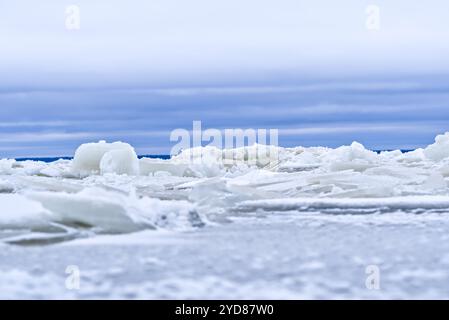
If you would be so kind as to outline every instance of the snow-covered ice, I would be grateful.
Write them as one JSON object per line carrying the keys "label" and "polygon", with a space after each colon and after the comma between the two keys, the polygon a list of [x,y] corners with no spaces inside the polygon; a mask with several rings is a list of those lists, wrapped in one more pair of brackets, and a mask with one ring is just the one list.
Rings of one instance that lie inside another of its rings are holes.
{"label": "snow-covered ice", "polygon": [[[400,151],[372,152],[357,142],[334,149],[321,147],[304,147],[286,148],[256,145],[243,148],[223,150],[210,146],[186,150],[168,160],[138,158],[132,146],[121,142],[108,143],[103,141],[82,145],[76,151],[73,160],[60,160],[53,162],[0,160],[0,298],[74,298],[116,297],[143,298],[408,298],[449,297],[449,291],[442,283],[447,282],[449,222],[449,133],[435,137],[435,144],[406,153]],[[68,291],[64,286],[66,265],[78,265],[84,273],[84,285],[80,291]],[[365,287],[365,267],[374,264],[381,270],[381,290],[371,291]],[[41,287],[37,291],[27,290],[31,287]]]}

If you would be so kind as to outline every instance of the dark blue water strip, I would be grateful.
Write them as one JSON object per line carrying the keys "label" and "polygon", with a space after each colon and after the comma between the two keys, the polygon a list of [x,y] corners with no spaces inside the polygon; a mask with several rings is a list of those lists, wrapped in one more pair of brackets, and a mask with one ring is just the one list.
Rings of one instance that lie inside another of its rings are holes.
{"label": "dark blue water strip", "polygon": [[[48,163],[53,162],[59,160],[71,160],[74,158],[72,157],[66,157],[62,156],[64,157],[31,157],[17,158],[14,160],[19,161],[40,161]],[[170,155],[142,155],[137,157],[139,157],[139,159],[144,158],[161,159],[166,160],[170,159]]]}

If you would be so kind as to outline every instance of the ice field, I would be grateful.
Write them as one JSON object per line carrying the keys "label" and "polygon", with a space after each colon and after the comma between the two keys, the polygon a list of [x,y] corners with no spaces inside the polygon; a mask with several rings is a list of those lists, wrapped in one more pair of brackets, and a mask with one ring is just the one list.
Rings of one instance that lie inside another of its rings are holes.
{"label": "ice field", "polygon": [[[334,149],[319,147],[284,148],[258,145],[230,150],[205,147],[186,150],[168,160],[144,158],[139,159],[131,146],[125,143],[93,143],[80,146],[73,159],[52,162],[0,160],[0,298],[7,298],[220,298],[327,298],[449,298],[449,133],[436,137],[434,144],[411,152],[389,151],[378,153],[366,149],[357,142]],[[81,278],[79,291],[66,288],[66,267],[79,266]],[[367,267],[374,265],[380,270],[380,288],[373,290],[366,286]]]}

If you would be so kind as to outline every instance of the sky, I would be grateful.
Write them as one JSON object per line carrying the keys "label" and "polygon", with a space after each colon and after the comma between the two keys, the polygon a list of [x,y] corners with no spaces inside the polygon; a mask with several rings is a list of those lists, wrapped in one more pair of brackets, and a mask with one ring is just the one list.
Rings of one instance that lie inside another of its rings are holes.
{"label": "sky", "polygon": [[[249,0],[243,1],[175,0],[84,0],[67,2],[60,0],[17,0],[0,2],[0,157],[71,156],[79,144],[97,140],[124,141],[134,144],[139,154],[167,154],[174,145],[170,140],[170,131],[179,128],[191,129],[193,120],[201,120],[204,128],[279,128],[281,146],[320,145],[334,147],[357,140],[373,149],[411,149],[432,143],[435,135],[449,130],[449,19],[449,2],[442,0],[430,0],[423,2],[380,0],[305,1],[301,0]],[[79,27],[73,28],[73,4],[79,11]],[[379,13],[373,16],[373,8]]]}

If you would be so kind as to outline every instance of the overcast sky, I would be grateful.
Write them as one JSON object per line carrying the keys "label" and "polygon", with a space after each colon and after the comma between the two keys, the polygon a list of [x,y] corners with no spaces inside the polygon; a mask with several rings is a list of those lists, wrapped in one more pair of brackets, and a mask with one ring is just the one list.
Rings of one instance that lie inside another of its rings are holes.
{"label": "overcast sky", "polygon": [[[336,146],[358,140],[372,148],[412,148],[430,143],[436,133],[449,130],[449,83],[446,76],[449,72],[449,2],[442,0],[430,0],[423,2],[380,0],[374,1],[352,0],[333,1],[271,0],[220,1],[202,0],[130,0],[126,1],[98,0],[66,2],[59,0],[16,0],[0,2],[0,157],[60,155],[70,155],[79,143],[100,139],[129,141],[137,147],[139,153],[167,153],[173,145],[169,140],[170,131],[177,128],[191,128],[193,120],[202,120],[204,127],[225,128],[245,127],[281,129],[281,145],[320,145]],[[67,30],[68,5],[76,5],[80,10],[80,30]],[[373,5],[379,8],[379,29],[366,27],[373,13],[366,8]]]}

